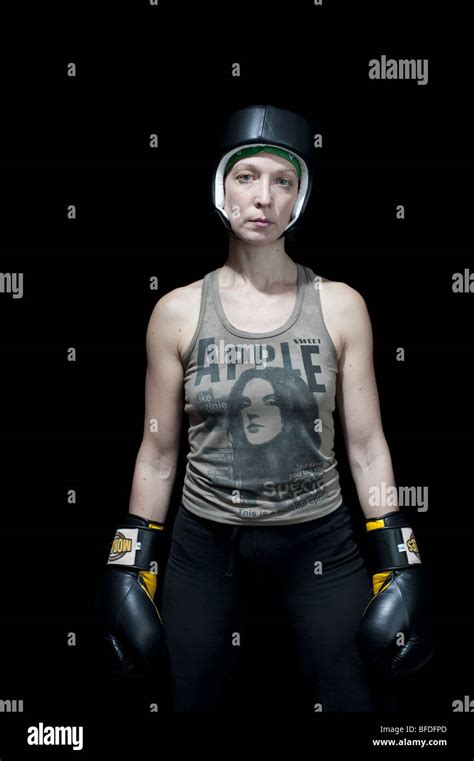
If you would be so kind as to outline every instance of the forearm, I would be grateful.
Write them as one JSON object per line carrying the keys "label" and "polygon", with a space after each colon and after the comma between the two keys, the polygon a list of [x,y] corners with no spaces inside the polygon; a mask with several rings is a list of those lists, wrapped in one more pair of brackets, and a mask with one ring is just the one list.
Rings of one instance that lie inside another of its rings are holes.
{"label": "forearm", "polygon": [[[375,453],[351,462],[351,472],[356,488],[360,504],[366,519],[377,517],[398,510],[398,501],[391,458],[388,446],[385,444]],[[390,498],[387,505],[387,492]]]}
{"label": "forearm", "polygon": [[129,504],[129,512],[148,519],[164,523],[167,515],[176,474],[176,467],[162,461],[146,460],[137,459],[134,473]]}

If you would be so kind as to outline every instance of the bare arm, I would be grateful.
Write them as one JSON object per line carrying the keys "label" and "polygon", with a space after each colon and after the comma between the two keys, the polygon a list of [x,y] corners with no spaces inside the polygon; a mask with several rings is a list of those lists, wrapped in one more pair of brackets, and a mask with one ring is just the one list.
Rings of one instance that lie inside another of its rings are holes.
{"label": "bare arm", "polygon": [[136,460],[129,505],[129,512],[148,519],[165,522],[176,474],[183,409],[183,369],[177,347],[177,328],[178,302],[172,291],[160,299],[155,306],[149,321],[146,338],[147,364],[145,391],[145,414],[143,438]]}
{"label": "bare arm", "polygon": [[[391,457],[382,426],[378,393],[373,363],[373,339],[370,319],[364,299],[357,291],[345,285],[342,301],[344,346],[339,363],[337,398],[338,409],[344,434],[349,463],[362,510],[367,519],[385,514],[398,509],[396,499],[394,504],[386,505],[380,499],[389,488],[395,487]],[[374,487],[380,497],[373,503]]]}

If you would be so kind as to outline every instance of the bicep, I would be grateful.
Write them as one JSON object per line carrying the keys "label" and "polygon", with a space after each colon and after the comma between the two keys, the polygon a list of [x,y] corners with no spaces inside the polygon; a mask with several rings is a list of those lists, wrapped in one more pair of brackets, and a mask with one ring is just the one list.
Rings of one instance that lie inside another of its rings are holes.
{"label": "bicep", "polygon": [[373,337],[370,319],[364,299],[353,289],[349,289],[342,316],[343,326],[344,346],[339,362],[337,385],[337,405],[345,440],[349,463],[366,461],[368,456],[384,444],[385,439],[382,427],[379,399],[373,361]]}
{"label": "bicep", "polygon": [[145,412],[143,442],[140,453],[140,459],[161,460],[173,465],[178,455],[183,411],[183,385],[184,373],[177,349],[175,323],[172,305],[165,295],[156,305],[150,318],[146,335],[147,366],[145,384]]}

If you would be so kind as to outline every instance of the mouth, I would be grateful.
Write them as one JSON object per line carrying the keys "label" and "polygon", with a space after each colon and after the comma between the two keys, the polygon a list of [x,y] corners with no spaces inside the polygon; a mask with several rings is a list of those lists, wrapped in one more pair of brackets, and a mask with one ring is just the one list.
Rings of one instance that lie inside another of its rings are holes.
{"label": "mouth", "polygon": [[258,218],[249,220],[252,223],[257,225],[258,226],[267,226],[273,223],[269,220],[265,218]]}

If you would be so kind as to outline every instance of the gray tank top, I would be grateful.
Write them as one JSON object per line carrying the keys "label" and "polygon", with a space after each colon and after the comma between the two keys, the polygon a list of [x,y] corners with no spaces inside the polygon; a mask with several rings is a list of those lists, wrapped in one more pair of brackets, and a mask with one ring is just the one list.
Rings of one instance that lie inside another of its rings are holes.
{"label": "gray tank top", "polygon": [[199,318],[195,332],[183,357],[185,401],[184,411],[189,415],[189,449],[181,501],[187,509],[199,516],[223,523],[243,525],[275,525],[305,522],[328,514],[337,509],[343,502],[333,449],[334,439],[333,417],[337,368],[336,349],[324,323],[320,300],[320,280],[309,267],[297,264],[298,274],[296,302],[292,313],[284,325],[275,330],[263,333],[251,333],[236,329],[224,315],[218,287],[218,270],[207,273],[203,281]]}

